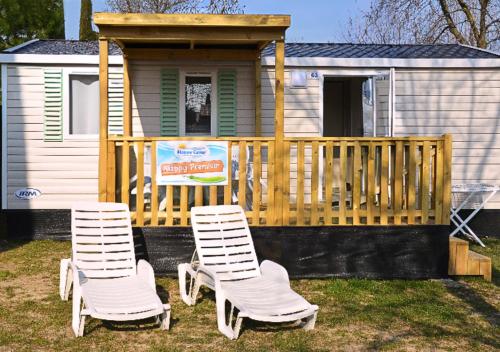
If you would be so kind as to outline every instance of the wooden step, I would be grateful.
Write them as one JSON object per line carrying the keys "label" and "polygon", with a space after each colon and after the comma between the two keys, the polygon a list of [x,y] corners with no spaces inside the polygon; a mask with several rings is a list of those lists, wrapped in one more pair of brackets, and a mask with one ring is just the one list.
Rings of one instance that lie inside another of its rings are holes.
{"label": "wooden step", "polygon": [[449,260],[448,275],[466,275],[467,271],[467,263],[468,259],[469,245],[468,241],[467,241],[453,237],[450,237],[449,244]]}
{"label": "wooden step", "polygon": [[452,237],[451,236],[449,243],[449,262],[448,275],[461,275],[482,276],[486,281],[491,281],[491,275],[492,271],[491,266],[491,260],[490,258],[470,250],[468,241]]}
{"label": "wooden step", "polygon": [[472,275],[483,276],[484,279],[491,282],[492,276],[492,269],[491,258],[485,256],[475,252],[469,250],[468,254],[467,269],[467,275]]}

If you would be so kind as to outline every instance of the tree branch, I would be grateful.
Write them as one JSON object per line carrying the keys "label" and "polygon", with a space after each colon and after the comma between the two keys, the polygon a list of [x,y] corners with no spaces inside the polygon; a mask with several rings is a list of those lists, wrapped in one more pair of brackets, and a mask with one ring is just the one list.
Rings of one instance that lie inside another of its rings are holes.
{"label": "tree branch", "polygon": [[469,7],[465,2],[464,0],[457,0],[458,3],[462,11],[465,15],[472,31],[476,44],[479,45],[481,41],[481,37],[479,29],[478,29],[476,21]]}
{"label": "tree branch", "polygon": [[448,4],[446,0],[439,0],[439,3],[446,22],[448,26],[450,33],[456,38],[458,42],[462,44],[466,44],[468,42],[467,41],[462,34],[458,29],[451,15],[450,10]]}

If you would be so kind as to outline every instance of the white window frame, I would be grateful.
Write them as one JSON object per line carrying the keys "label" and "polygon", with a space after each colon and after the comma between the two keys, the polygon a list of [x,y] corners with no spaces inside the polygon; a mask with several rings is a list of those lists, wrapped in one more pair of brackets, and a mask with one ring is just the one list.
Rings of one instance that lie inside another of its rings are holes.
{"label": "white window frame", "polygon": [[395,98],[395,80],[390,78],[394,76],[394,71],[389,68],[371,69],[344,69],[324,70],[320,72],[320,84],[319,91],[320,95],[319,100],[319,110],[320,114],[319,124],[320,136],[323,136],[324,131],[323,130],[323,95],[324,79],[330,77],[367,77],[372,78],[373,109],[373,113],[372,117],[373,121],[373,137],[376,137],[377,113],[377,104],[375,82],[376,77],[388,77],[389,81],[389,92],[390,96],[389,107],[389,122],[391,126],[389,126],[389,137],[393,137],[393,131],[392,126],[395,122],[393,117],[395,108],[394,109]]}
{"label": "white window frame", "polygon": [[[70,94],[71,90],[70,83],[70,75],[86,75],[99,76],[99,68],[79,67],[69,67],[67,68],[63,68],[63,81],[62,85],[63,97],[63,136],[64,140],[99,140],[99,134],[70,134],[69,128],[70,122],[70,113],[71,115],[70,106],[71,108],[70,99]],[[99,100],[95,103],[99,104],[101,102]],[[99,115],[97,118],[100,119]]]}
{"label": "white window frame", "polygon": [[211,124],[210,126],[211,132],[210,136],[216,137],[218,133],[217,102],[217,71],[215,70],[200,71],[182,70],[179,75],[180,79],[180,86],[179,90],[180,94],[179,99],[179,108],[180,112],[179,131],[180,136],[205,136],[204,134],[194,133],[186,134],[185,96],[185,86],[186,76],[195,77],[210,77],[212,86],[211,93]]}

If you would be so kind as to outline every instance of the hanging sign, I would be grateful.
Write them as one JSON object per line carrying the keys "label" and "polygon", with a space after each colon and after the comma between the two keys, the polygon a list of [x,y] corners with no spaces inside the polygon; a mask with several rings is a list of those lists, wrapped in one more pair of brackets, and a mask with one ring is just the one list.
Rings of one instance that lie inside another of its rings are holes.
{"label": "hanging sign", "polygon": [[157,185],[228,185],[228,141],[161,141],[157,143]]}

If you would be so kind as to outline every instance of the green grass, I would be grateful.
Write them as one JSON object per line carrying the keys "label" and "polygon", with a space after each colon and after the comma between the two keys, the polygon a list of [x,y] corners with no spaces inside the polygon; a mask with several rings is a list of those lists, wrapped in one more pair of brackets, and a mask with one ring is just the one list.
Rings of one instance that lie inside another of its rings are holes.
{"label": "green grass", "polygon": [[0,242],[0,351],[46,351],[87,350],[112,351],[116,350],[133,351],[316,351],[351,350],[444,350],[471,351],[500,349],[499,304],[500,291],[497,280],[500,267],[500,239],[487,239],[487,249],[475,247],[472,249],[492,257],[494,268],[494,283],[488,283],[478,278],[461,278],[457,280],[365,280],[361,279],[301,280],[293,281],[292,286],[310,301],[320,306],[316,329],[310,332],[278,326],[246,321],[238,341],[229,341],[217,331],[213,293],[205,292],[199,304],[194,307],[185,306],[180,300],[176,280],[171,278],[157,278],[158,291],[164,302],[168,293],[172,309],[172,329],[167,332],[158,330],[151,322],[112,324],[92,319],[87,320],[84,338],[74,338],[70,327],[71,303],[60,301],[58,294],[58,271],[60,258],[69,257],[71,244],[67,242],[35,241],[26,243]]}

